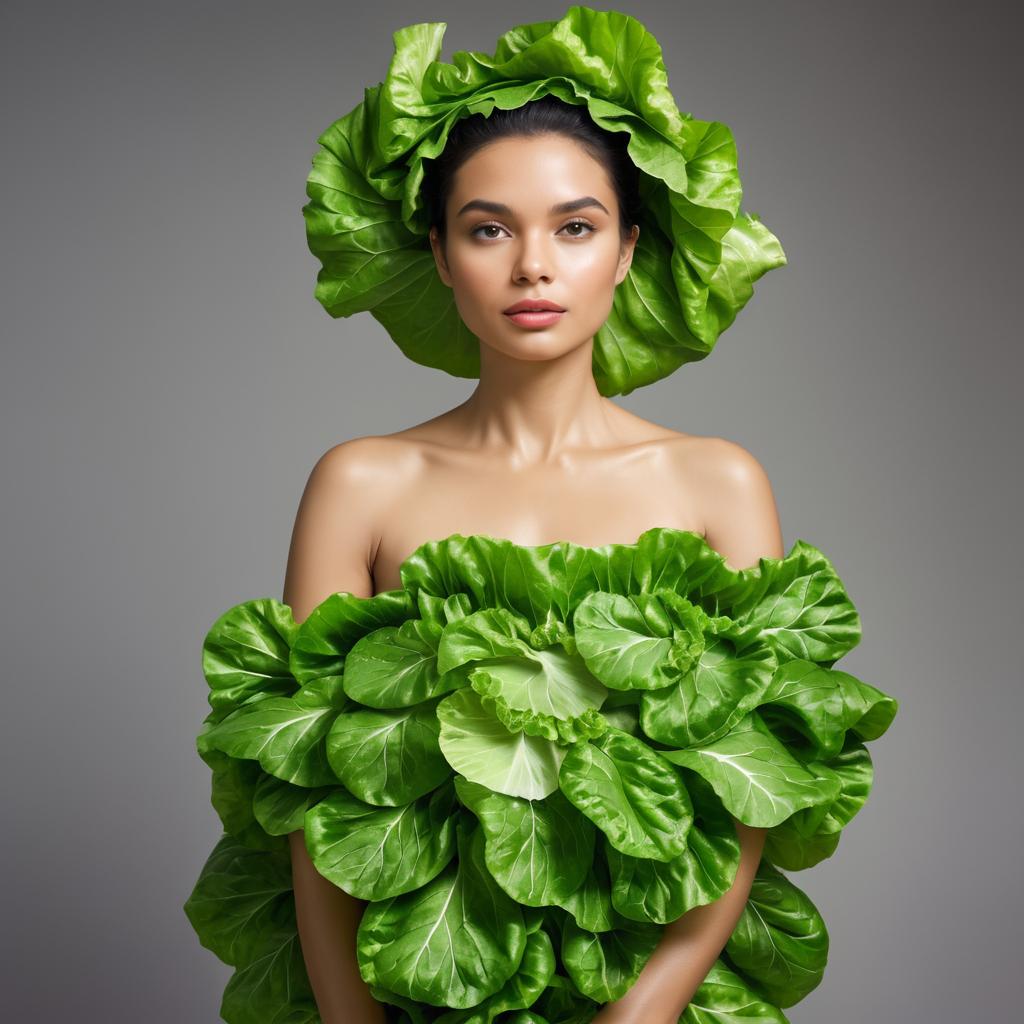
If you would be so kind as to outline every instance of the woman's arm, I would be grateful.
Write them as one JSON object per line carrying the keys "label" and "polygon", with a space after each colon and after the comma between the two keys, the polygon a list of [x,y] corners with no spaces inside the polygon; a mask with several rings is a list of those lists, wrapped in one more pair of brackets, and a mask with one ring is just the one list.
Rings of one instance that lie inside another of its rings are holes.
{"label": "woman's arm", "polygon": [[[675,1024],[704,980],[734,930],[746,902],[761,857],[766,829],[748,827],[734,819],[740,843],[740,861],[732,887],[715,902],[692,909],[665,927],[661,940],[633,987],[619,1000],[606,1004],[592,1020],[597,1024]],[[703,487],[706,541],[736,570],[756,564],[760,557],[783,557],[784,549],[775,501],[767,475],[756,459],[742,447],[721,439],[711,439],[698,465],[687,468]]]}
{"label": "woman's arm", "polygon": [[[296,622],[302,622],[317,605],[335,592],[346,591],[363,598],[374,594],[371,569],[373,545],[372,510],[367,502],[366,488],[360,488],[359,456],[354,441],[333,448],[322,457],[310,475],[298,509],[289,552],[283,599],[291,608]],[[386,1020],[384,1006],[373,999],[358,970],[355,941],[356,931],[366,903],[346,893],[319,874],[307,852],[302,829],[289,834],[298,929],[303,956],[323,1024],[382,1024]]]}
{"label": "woman's arm", "polygon": [[594,1024],[675,1024],[715,962],[734,930],[747,900],[764,844],[764,829],[754,829],[735,821],[740,843],[740,863],[732,887],[717,900],[707,905],[694,908],[666,926],[657,947],[644,967],[637,981],[623,997],[604,1006],[593,1019]]}

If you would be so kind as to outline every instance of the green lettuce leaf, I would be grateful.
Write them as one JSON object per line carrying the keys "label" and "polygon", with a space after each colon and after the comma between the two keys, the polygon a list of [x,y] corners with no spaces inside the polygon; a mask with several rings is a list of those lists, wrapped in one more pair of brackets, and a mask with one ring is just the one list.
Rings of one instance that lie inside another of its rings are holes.
{"label": "green lettuce leaf", "polygon": [[498,992],[518,969],[526,946],[526,930],[519,905],[502,891],[485,867],[483,830],[478,826],[469,833],[459,829],[457,860],[424,886],[412,892],[368,904],[357,930],[357,952],[363,979],[398,994],[436,1006],[465,1009]]}
{"label": "green lettuce leaf", "polygon": [[707,783],[694,773],[687,773],[686,786],[694,807],[694,823],[688,835],[687,847],[682,853],[668,862],[632,857],[618,851],[609,843],[605,846],[611,878],[611,899],[615,909],[623,916],[636,921],[666,924],[677,919],[690,909],[714,902],[732,887],[739,864],[739,842],[733,821]]}
{"label": "green lettuce leaf", "polygon": [[761,703],[777,665],[776,655],[766,644],[745,645],[739,636],[711,635],[694,665],[666,688],[644,692],[640,705],[640,720],[643,731],[648,737],[670,746],[681,747],[698,746],[713,742],[732,730],[750,711]]}
{"label": "green lettuce leaf", "polygon": [[[333,786],[324,786],[310,789],[287,782],[273,776],[261,773],[252,797],[252,809],[255,819],[270,836],[281,836],[303,828],[305,812],[333,791]],[[248,764],[252,762],[238,762]]]}
{"label": "green lettuce leaf", "polygon": [[861,637],[861,621],[829,559],[816,548],[799,539],[784,558],[760,558],[757,566],[739,572],[736,584],[721,597],[730,603],[729,615],[742,627],[756,627],[764,641],[775,649],[780,661],[797,658],[830,664],[856,646]]}
{"label": "green lettuce leaf", "polygon": [[808,896],[768,863],[762,862],[753,881],[749,898],[738,923],[724,950],[731,965],[758,992],[771,1002],[781,1007],[789,1007],[801,1000],[821,982],[828,958],[829,937],[823,920]]}
{"label": "green lettuce leaf", "polygon": [[728,734],[711,744],[686,750],[661,751],[661,757],[694,771],[710,782],[726,808],[739,820],[748,826],[769,828],[780,823],[802,808],[829,805],[838,793],[838,784],[833,780],[822,780],[796,760],[762,723],[755,712],[751,713]]}
{"label": "green lettuce leaf", "polygon": [[218,618],[207,633],[203,643],[202,668],[210,690],[208,697],[210,705],[221,719],[253,697],[286,696],[294,692],[298,685],[289,667],[291,645],[298,630],[289,607],[271,597],[236,604]]}
{"label": "green lettuce leaf", "polygon": [[388,709],[414,706],[465,684],[465,676],[437,671],[437,646],[443,629],[435,623],[419,620],[408,620],[400,626],[383,627],[364,636],[354,644],[345,658],[343,684],[346,695],[362,704],[376,709]]}
{"label": "green lettuce leaf", "polygon": [[342,678],[346,655],[358,640],[367,634],[387,626],[397,626],[415,614],[415,606],[410,594],[404,588],[383,592],[368,598],[361,598],[347,592],[340,592],[330,596],[309,613],[292,639],[289,662],[292,673],[301,684],[325,677]]}
{"label": "green lettuce leaf", "polygon": [[436,876],[450,861],[455,852],[455,828],[457,819],[453,786],[447,784],[403,806],[380,807],[367,804],[339,789],[309,810],[304,823],[306,846],[312,861],[320,874],[351,895],[364,900],[381,900],[417,889]]}
{"label": "green lettuce leaf", "polygon": [[563,925],[561,949],[561,959],[571,979],[584,995],[600,1003],[607,1003],[620,998],[636,981],[641,971],[657,945],[663,929],[659,926],[623,920],[614,930],[597,933],[587,931],[578,927],[572,917],[567,917]]}
{"label": "green lettuce leaf", "polygon": [[693,814],[691,801],[678,773],[655,751],[640,740],[614,729],[595,740],[575,744],[564,757],[559,774],[559,785],[569,800],[604,832],[612,846],[628,856],[668,861],[685,852]]}
{"label": "green lettuce leaf", "polygon": [[697,990],[680,1019],[681,1024],[787,1024],[787,1018],[778,1008],[765,1001],[741,978],[722,963],[720,958],[712,967],[705,979]]}
{"label": "green lettuce leaf", "polygon": [[566,899],[582,885],[594,855],[595,828],[557,789],[541,800],[528,800],[493,792],[486,787],[457,776],[455,784],[459,798],[478,818],[486,836],[485,860],[490,873],[504,890],[519,903],[534,907],[550,905]]}
{"label": "green lettuce leaf", "polygon": [[499,991],[471,1009],[448,1011],[435,1018],[435,1024],[490,1024],[501,1014],[529,1007],[544,990],[554,973],[555,958],[551,940],[544,931],[535,930],[527,934],[526,944],[522,959],[515,973]]}
{"label": "green lettuce leaf", "polygon": [[329,707],[304,707],[292,698],[268,697],[255,703],[243,705],[205,733],[205,742],[233,757],[258,760],[266,772],[288,782],[309,788],[337,783],[337,779],[327,759],[325,739],[338,715],[337,711]]}
{"label": "green lettuce leaf", "polygon": [[659,590],[653,594],[643,593],[628,597],[599,591],[591,594],[576,608],[573,619],[577,649],[590,669],[605,685],[618,690],[635,689],[652,690],[664,688],[692,667],[700,657],[705,645],[704,633],[709,617],[697,606],[668,590]]}
{"label": "green lettuce leaf", "polygon": [[439,727],[436,701],[428,701],[415,706],[388,710],[362,709],[338,714],[326,739],[326,756],[332,770],[350,792],[365,803],[386,806],[401,806],[435,789],[451,776],[451,769],[441,752],[438,742]]}

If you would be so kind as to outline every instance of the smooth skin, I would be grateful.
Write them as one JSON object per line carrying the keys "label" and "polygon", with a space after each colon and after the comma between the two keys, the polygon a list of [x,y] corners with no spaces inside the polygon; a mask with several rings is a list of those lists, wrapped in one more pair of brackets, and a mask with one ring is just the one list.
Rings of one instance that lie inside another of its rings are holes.
{"label": "smooth skin", "polygon": [[[466,402],[434,418],[393,434],[353,438],[326,451],[312,470],[299,506],[290,548],[283,599],[299,623],[325,598],[341,590],[363,597],[400,586],[399,565],[422,543],[459,533],[498,536],[525,546],[564,540],[587,546],[634,542],[649,527],[669,527],[697,532],[737,570],[784,553],[775,499],[764,469],[746,449],[726,439],[681,433],[633,415],[599,393],[591,370],[593,337],[611,311],[614,289],[629,269],[640,228],[622,241],[615,193],[602,166],[568,137],[550,135],[500,140],[479,151],[458,170],[446,212],[448,236],[444,247],[433,230],[430,239],[439,276],[452,290],[460,315],[481,342],[481,379]],[[716,902],[690,911],[665,927],[661,941],[632,989],[592,1018],[600,1024],[675,1024],[731,935],[746,902],[763,847],[765,832],[736,822],[742,857],[733,887]],[[299,936],[323,1024],[377,1024],[386,1018],[357,970],[354,936],[365,904],[334,886],[315,871],[299,829],[290,835]],[[550,298],[567,309],[558,323],[543,329],[520,328],[501,312],[522,298]],[[587,197],[597,200],[568,213],[552,213],[553,206]],[[507,213],[470,206],[475,199],[505,206]]]}

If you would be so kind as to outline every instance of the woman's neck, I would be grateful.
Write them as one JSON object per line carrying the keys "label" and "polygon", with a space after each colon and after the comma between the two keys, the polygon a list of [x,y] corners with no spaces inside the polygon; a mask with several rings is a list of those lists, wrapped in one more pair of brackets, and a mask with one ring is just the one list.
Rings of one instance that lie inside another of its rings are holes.
{"label": "woman's neck", "polygon": [[592,343],[577,348],[556,359],[530,361],[515,359],[482,345],[480,381],[472,395],[457,410],[460,431],[474,448],[493,450],[496,455],[507,457],[511,469],[557,462],[564,451],[601,448],[616,444],[619,436],[615,404],[600,394],[592,373]]}

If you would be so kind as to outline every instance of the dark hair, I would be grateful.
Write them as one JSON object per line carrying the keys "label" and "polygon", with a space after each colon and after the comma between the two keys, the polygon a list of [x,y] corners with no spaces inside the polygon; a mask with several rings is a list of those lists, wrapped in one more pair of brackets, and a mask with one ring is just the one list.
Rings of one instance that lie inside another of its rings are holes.
{"label": "dark hair", "polygon": [[568,103],[551,94],[509,110],[496,108],[487,116],[478,113],[456,121],[450,131],[443,150],[436,159],[426,161],[421,193],[425,200],[430,227],[436,227],[443,248],[446,237],[445,212],[456,170],[473,155],[488,144],[507,137],[529,137],[552,133],[564,135],[580,145],[606,169],[618,201],[620,234],[624,240],[638,221],[641,205],[639,190],[639,171],[626,150],[629,137],[627,132],[610,132],[596,125],[583,105]]}

